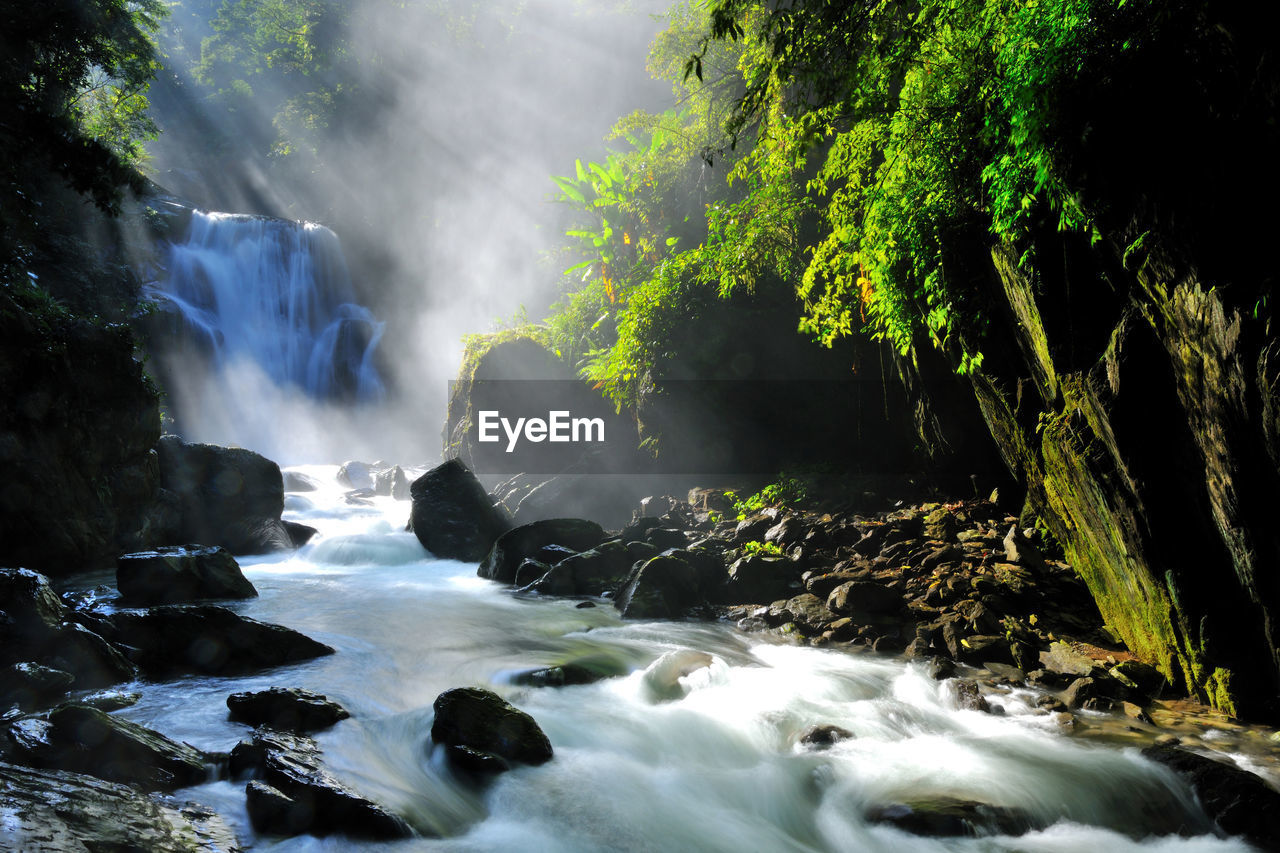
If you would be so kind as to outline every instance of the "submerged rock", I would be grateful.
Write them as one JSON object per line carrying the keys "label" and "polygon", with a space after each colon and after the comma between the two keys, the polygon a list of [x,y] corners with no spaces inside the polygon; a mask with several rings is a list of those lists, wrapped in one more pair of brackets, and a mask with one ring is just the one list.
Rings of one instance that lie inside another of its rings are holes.
{"label": "submerged rock", "polygon": [[20,851],[41,851],[45,853],[82,853],[86,851],[146,851],[150,853],[238,853],[242,850],[232,830],[220,816],[201,805],[163,802],[127,786],[76,773],[31,769],[0,762],[0,847]]}
{"label": "submerged rock", "polygon": [[1020,835],[1037,827],[1037,823],[1028,813],[1015,809],[953,798],[939,798],[874,807],[868,815],[869,820],[878,823],[886,823],[911,834],[932,837],[981,836],[1001,834]]}
{"label": "submerged rock", "polygon": [[543,551],[549,546],[559,546],[578,552],[593,548],[604,540],[605,534],[600,525],[583,519],[563,518],[538,521],[512,528],[500,535],[485,555],[477,573],[481,577],[509,584],[514,582],[517,569],[526,558],[543,560]]}
{"label": "submerged rock", "polygon": [[297,688],[273,687],[263,691],[233,693],[226,700],[232,720],[253,725],[263,725],[278,730],[300,733],[325,729],[350,716],[349,712],[339,704],[320,694]]}
{"label": "submerged rock", "polygon": [[504,760],[535,765],[549,761],[553,755],[552,747],[545,734],[531,716],[511,705],[496,694],[480,688],[454,688],[439,695],[433,705],[435,716],[431,730],[432,742],[450,747],[461,747],[475,752],[488,754]]}
{"label": "submerged rock", "polygon": [[374,839],[408,838],[413,832],[402,819],[380,805],[361,796],[334,778],[323,766],[321,750],[312,738],[263,729],[254,733],[252,740],[238,744],[232,752],[231,763],[233,773],[250,773],[257,777],[245,788],[250,821],[258,832],[286,835],[306,833],[321,835],[340,833],[355,837]]}
{"label": "submerged rock", "polygon": [[332,654],[334,649],[289,628],[242,617],[225,608],[212,605],[168,605],[144,611],[121,611],[110,617],[118,642],[130,647],[130,657],[150,675],[163,675],[191,671],[219,675],[236,674]]}
{"label": "submerged rock", "polygon": [[409,526],[423,546],[436,557],[470,562],[481,560],[498,538],[512,526],[506,511],[494,506],[485,490],[469,469],[460,460],[452,459],[427,472],[412,483],[410,489],[412,504]]}
{"label": "submerged rock", "polygon": [[117,562],[117,586],[126,602],[140,604],[173,604],[202,599],[251,598],[257,596],[257,590],[243,574],[237,562],[227,550],[217,546],[186,545],[161,547],[153,550],[122,555]]}
{"label": "submerged rock", "polygon": [[175,742],[155,731],[84,705],[64,705],[50,713],[47,721],[30,718],[16,722],[10,728],[10,739],[14,745],[15,755],[25,763],[41,768],[85,773],[110,781],[136,785],[149,790],[169,790],[205,782],[209,776],[206,756],[192,747]]}
{"label": "submerged rock", "polygon": [[802,733],[799,739],[800,744],[818,749],[825,749],[841,741],[851,739],[855,737],[853,733],[839,726],[831,724],[811,726]]}

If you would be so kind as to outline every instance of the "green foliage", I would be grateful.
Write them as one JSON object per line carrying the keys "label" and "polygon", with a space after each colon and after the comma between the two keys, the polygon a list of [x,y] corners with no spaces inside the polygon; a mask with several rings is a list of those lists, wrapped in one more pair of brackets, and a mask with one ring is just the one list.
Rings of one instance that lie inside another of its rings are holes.
{"label": "green foliage", "polygon": [[784,556],[783,552],[780,546],[773,542],[754,541],[750,541],[743,544],[741,550],[744,556],[757,556],[780,557]]}
{"label": "green foliage", "polygon": [[808,487],[802,479],[784,472],[779,474],[777,481],[767,485],[759,491],[744,499],[740,498],[735,492],[725,491],[725,497],[732,501],[739,521],[768,507],[787,508],[796,508],[808,498]]}
{"label": "green foliage", "polygon": [[147,115],[147,90],[157,66],[154,32],[165,10],[159,0],[54,0],[20,6],[12,3],[0,18],[0,144],[6,155],[0,166],[0,280],[23,283],[35,242],[48,227],[46,202],[62,183],[89,197],[102,211],[118,212],[123,187],[141,188],[144,182],[136,168],[142,158],[142,142],[156,132]]}

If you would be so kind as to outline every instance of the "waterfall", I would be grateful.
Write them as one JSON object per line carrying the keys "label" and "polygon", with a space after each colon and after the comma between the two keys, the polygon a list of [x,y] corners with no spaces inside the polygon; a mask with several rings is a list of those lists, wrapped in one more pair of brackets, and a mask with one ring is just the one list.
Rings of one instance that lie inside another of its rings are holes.
{"label": "waterfall", "polygon": [[316,421],[317,412],[332,405],[381,401],[386,392],[377,367],[377,349],[385,325],[358,302],[337,235],[322,225],[256,216],[195,211],[184,239],[168,245],[168,275],[147,291],[159,310],[150,334],[177,427],[187,438],[237,444],[269,453],[273,444],[295,447],[301,420],[313,431],[324,431]]}

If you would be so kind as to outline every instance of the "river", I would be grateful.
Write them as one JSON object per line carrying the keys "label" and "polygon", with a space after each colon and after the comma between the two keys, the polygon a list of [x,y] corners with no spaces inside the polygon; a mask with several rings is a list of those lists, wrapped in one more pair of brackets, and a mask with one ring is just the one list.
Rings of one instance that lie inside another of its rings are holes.
{"label": "river", "polygon": [[[403,816],[423,837],[390,844],[359,843],[342,837],[278,839],[254,836],[245,811],[244,782],[218,781],[178,793],[219,809],[256,850],[555,851],[1220,851],[1252,849],[1239,840],[1216,838],[1188,788],[1169,771],[1127,749],[1071,738],[1033,704],[1037,694],[1025,689],[989,699],[1003,714],[956,710],[953,690],[919,666],[891,658],[798,647],[719,623],[622,621],[607,602],[583,609],[576,601],[522,596],[476,576],[476,565],[432,558],[404,528],[409,504],[376,497],[365,506],[345,503],[332,466],[297,469],[323,484],[319,491],[288,495],[286,517],[320,529],[312,543],[294,553],[240,560],[261,597],[229,605],[244,615],[293,627],[338,649],[335,655],[246,677],[195,677],[140,685],[142,700],[121,714],[205,750],[227,751],[250,730],[227,719],[226,695],[275,685],[312,689],[341,702],[353,716],[317,737],[332,773],[345,783]],[[454,777],[429,741],[433,700],[443,689],[486,685],[532,715],[551,738],[556,757],[544,766],[518,768],[482,788]],[[889,804],[952,797],[1016,809],[1042,828],[1016,836],[925,839],[868,818]],[[511,683],[517,672],[586,657],[626,673],[589,685],[533,688]],[[801,745],[798,737],[814,724],[837,724],[855,735],[822,751]],[[712,663],[676,680],[663,656],[683,650],[710,654]],[[1179,824],[1200,835],[1157,835]]]}

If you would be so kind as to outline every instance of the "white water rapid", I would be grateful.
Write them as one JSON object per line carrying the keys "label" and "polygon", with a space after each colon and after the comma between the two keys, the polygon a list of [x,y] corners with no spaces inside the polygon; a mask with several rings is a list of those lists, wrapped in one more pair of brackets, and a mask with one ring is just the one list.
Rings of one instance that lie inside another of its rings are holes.
{"label": "white water rapid", "polygon": [[168,276],[147,292],[171,321],[157,342],[166,387],[182,434],[189,439],[242,445],[281,459],[297,460],[298,429],[304,430],[329,403],[371,403],[385,394],[375,358],[385,325],[358,302],[337,236],[323,225],[262,217],[195,211],[184,239],[168,247]]}
{"label": "white water rapid", "polygon": [[[243,782],[220,781],[177,793],[221,810],[258,851],[823,851],[1018,851],[1022,853],[1161,851],[1188,853],[1248,850],[1240,840],[1216,838],[1188,788],[1169,771],[1142,758],[1137,751],[1084,742],[1062,734],[1025,689],[990,699],[1004,715],[957,710],[950,687],[895,659],[783,645],[720,623],[622,622],[607,601],[583,610],[574,601],[522,597],[476,576],[476,565],[433,559],[404,528],[408,506],[382,497],[363,507],[345,504],[332,466],[300,469],[328,487],[287,497],[287,516],[319,528],[319,536],[295,554],[241,560],[261,597],[229,605],[245,615],[293,627],[337,648],[336,655],[247,677],[196,677],[137,685],[144,698],[121,714],[206,750],[227,751],[251,730],[227,720],[226,695],[275,685],[316,690],[340,701],[353,715],[317,738],[336,777],[405,817],[423,837],[384,846],[337,837],[257,838],[248,825]],[[471,685],[488,686],[535,717],[556,750],[552,762],[507,772],[485,789],[455,779],[429,741],[433,700],[443,689]],[[1021,810],[1043,827],[1017,836],[925,839],[870,820],[877,808],[932,797],[956,797]],[[514,687],[512,673],[586,657],[615,662],[623,674],[588,686]],[[798,735],[813,724],[836,724],[856,735],[823,751],[800,746]],[[678,676],[704,654],[712,663]],[[1159,835],[1181,824],[1191,835]],[[683,651],[683,667],[663,655]]]}

